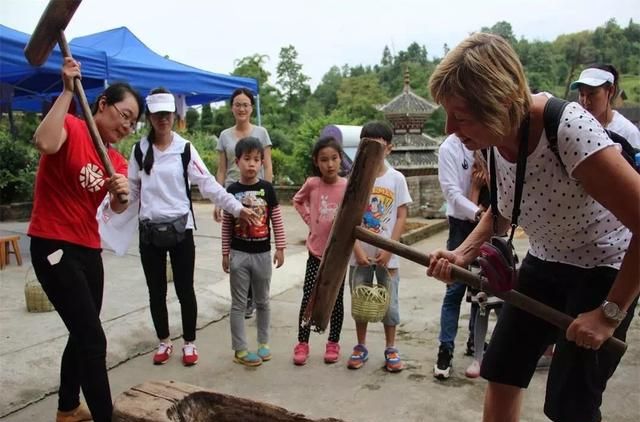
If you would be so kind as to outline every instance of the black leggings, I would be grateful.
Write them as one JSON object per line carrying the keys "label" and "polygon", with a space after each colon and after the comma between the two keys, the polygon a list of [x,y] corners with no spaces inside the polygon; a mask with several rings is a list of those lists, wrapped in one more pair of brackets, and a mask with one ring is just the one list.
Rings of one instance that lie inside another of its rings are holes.
{"label": "black leggings", "polygon": [[[101,250],[89,248],[60,241],[32,237],[30,247],[32,263],[35,273],[45,292],[69,331],[69,338],[62,356],[58,405],[60,411],[74,410],[79,404],[79,394],[81,388],[95,422],[111,421],[113,408],[106,366],[106,353],[107,341],[101,325],[99,314],[102,306],[104,278]],[[58,263],[52,256],[51,262],[46,258],[57,251],[62,251],[62,255]]]}
{"label": "black leggings", "polygon": [[[303,296],[299,316],[298,341],[308,343],[310,335],[310,330],[309,326],[302,326],[302,319],[313,289],[321,261],[310,253],[306,266],[305,278],[303,288]],[[343,296],[344,288],[344,279],[340,288],[337,299],[330,318],[330,331],[328,339],[333,342],[339,342],[344,316]]]}
{"label": "black leggings", "polygon": [[165,339],[170,337],[168,316],[166,300],[167,288],[166,268],[167,252],[169,253],[173,273],[175,290],[181,306],[183,337],[185,342],[195,341],[196,335],[197,304],[194,287],[195,246],[193,236],[193,232],[190,228],[186,233],[185,239],[172,248],[161,248],[140,242],[140,256],[149,292],[150,308],[152,318],[158,339]]}

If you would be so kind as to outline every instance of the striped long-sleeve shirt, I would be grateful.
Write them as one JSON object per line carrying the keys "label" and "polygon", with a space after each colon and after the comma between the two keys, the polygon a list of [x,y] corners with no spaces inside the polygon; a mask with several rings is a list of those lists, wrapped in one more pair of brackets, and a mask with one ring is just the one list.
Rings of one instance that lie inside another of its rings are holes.
{"label": "striped long-sleeve shirt", "polygon": [[246,223],[225,212],[222,227],[222,255],[228,255],[231,249],[237,250],[249,253],[262,253],[270,250],[271,228],[274,234],[276,249],[284,249],[286,245],[284,226],[281,212],[273,186],[264,180],[259,180],[255,185],[244,185],[238,182],[234,183],[227,188],[228,192],[235,196],[244,206],[252,208],[255,213],[259,215],[260,223],[252,225]]}

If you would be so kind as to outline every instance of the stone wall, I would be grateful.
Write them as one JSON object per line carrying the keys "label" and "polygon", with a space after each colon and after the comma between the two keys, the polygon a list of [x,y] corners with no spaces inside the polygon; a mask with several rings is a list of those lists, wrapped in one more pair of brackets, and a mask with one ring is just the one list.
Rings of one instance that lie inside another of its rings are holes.
{"label": "stone wall", "polygon": [[429,218],[444,218],[444,214],[439,211],[442,207],[444,200],[437,175],[429,175],[425,176],[413,176],[407,177],[407,183],[413,202],[409,207],[409,217],[417,217],[421,216]]}

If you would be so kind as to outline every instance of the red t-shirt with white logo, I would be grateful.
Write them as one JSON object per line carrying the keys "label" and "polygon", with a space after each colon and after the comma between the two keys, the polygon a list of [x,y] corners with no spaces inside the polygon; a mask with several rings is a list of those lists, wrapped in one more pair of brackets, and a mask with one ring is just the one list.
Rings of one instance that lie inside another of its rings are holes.
{"label": "red t-shirt with white logo", "polygon": [[[60,240],[100,250],[101,244],[96,217],[97,208],[107,194],[106,183],[108,176],[94,147],[86,124],[83,120],[68,114],[65,118],[64,127],[67,133],[66,141],[57,153],[41,156],[35,184],[34,202],[28,235],[42,238]],[[107,152],[116,173],[127,175],[127,162],[123,156],[110,146]]]}

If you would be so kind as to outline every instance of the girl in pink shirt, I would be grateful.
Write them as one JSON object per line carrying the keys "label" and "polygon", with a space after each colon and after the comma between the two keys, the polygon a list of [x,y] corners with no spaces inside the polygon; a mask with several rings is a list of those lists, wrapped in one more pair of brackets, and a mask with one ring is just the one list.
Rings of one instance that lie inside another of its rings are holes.
{"label": "girl in pink shirt", "polygon": [[[307,179],[305,183],[293,198],[294,206],[309,227],[309,233],[306,244],[309,251],[309,257],[307,261],[302,300],[299,314],[298,343],[295,347],[293,360],[295,365],[304,365],[308,359],[310,330],[308,326],[301,326],[302,318],[314,286],[321,260],[332,226],[335,214],[343,197],[347,182],[345,178],[339,175],[343,151],[341,146],[333,137],[323,137],[317,141],[313,149],[312,154],[314,176]],[[325,363],[334,363],[338,361],[340,348],[339,341],[343,320],[343,297],[344,281],[343,281],[330,319],[330,332],[324,357]]]}

